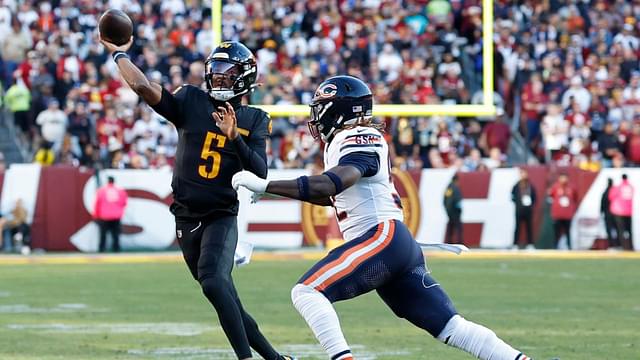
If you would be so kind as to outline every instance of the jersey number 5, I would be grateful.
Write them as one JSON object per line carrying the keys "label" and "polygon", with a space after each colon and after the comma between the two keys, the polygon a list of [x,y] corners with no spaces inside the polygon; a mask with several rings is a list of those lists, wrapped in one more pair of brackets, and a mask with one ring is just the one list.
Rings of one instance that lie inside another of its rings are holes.
{"label": "jersey number 5", "polygon": [[207,164],[200,165],[198,168],[198,172],[200,176],[206,179],[212,179],[218,176],[220,168],[221,155],[218,151],[212,150],[212,143],[215,139],[216,143],[215,148],[223,148],[226,141],[226,137],[222,135],[211,132],[207,132],[205,140],[203,146],[201,154],[201,158],[206,161],[210,158],[213,158],[211,170],[207,170]]}

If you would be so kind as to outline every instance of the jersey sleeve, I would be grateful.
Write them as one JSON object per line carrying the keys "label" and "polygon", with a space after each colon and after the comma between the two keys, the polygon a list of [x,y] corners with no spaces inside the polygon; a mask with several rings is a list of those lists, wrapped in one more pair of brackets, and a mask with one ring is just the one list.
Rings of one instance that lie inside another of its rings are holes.
{"label": "jersey sleeve", "polygon": [[254,125],[246,142],[243,140],[242,136],[238,136],[233,143],[244,169],[250,171],[258,176],[265,179],[267,175],[267,166],[266,141],[270,134],[271,124],[271,120],[268,114],[263,111],[258,111],[255,116]]}
{"label": "jersey sleeve", "polygon": [[183,117],[183,110],[187,107],[185,103],[189,97],[188,95],[190,88],[189,86],[181,86],[172,93],[167,90],[163,87],[162,92],[161,99],[158,104],[151,106],[153,110],[174,124],[178,128],[180,128],[184,122]]}
{"label": "jersey sleeve", "polygon": [[380,162],[378,154],[374,152],[352,152],[348,154],[341,157],[338,164],[340,166],[350,166],[354,167],[359,170],[363,177],[370,177],[375,176],[378,172],[380,166]]}

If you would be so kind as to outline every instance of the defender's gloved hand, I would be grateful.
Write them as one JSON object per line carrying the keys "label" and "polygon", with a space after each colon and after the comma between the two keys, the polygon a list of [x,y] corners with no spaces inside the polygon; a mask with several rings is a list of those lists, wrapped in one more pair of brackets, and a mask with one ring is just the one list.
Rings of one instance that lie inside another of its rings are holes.
{"label": "defender's gloved hand", "polygon": [[268,185],[269,181],[263,179],[248,171],[242,171],[235,174],[232,179],[232,184],[233,188],[237,191],[240,187],[244,187],[253,192],[260,194],[265,193],[266,189]]}

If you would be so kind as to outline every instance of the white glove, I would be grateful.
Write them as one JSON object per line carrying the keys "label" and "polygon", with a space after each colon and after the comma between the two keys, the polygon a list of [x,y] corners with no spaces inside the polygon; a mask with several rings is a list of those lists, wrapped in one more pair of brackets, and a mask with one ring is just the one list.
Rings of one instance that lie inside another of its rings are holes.
{"label": "white glove", "polygon": [[264,193],[268,185],[269,181],[263,179],[248,171],[242,171],[235,174],[232,179],[232,184],[233,188],[237,191],[240,187],[244,187],[251,191],[255,193]]}

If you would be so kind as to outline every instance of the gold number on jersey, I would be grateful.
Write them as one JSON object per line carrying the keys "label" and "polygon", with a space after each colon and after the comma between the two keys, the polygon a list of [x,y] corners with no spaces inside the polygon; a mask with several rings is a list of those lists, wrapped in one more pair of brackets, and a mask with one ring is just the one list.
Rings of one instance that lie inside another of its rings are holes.
{"label": "gold number on jersey", "polygon": [[207,170],[207,164],[203,164],[198,166],[198,172],[200,176],[206,179],[212,179],[218,176],[220,168],[221,156],[219,152],[212,149],[212,143],[214,140],[216,141],[215,148],[223,148],[226,141],[226,137],[222,135],[211,132],[207,132],[205,140],[203,146],[201,154],[201,158],[206,161],[210,158],[212,158],[212,163],[211,170]]}

